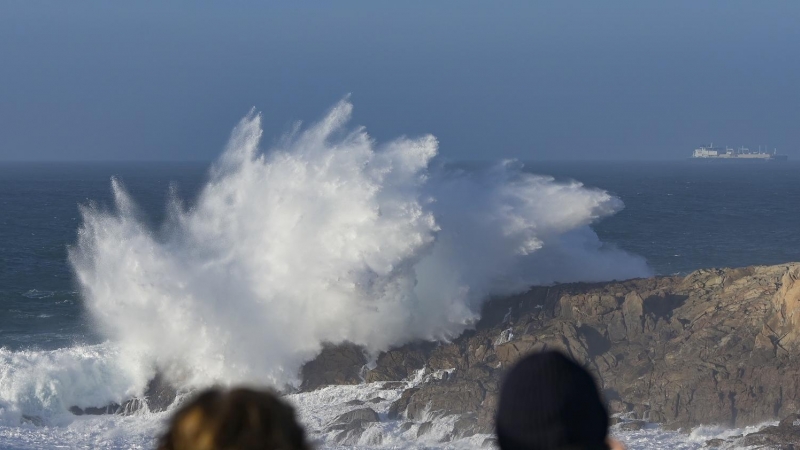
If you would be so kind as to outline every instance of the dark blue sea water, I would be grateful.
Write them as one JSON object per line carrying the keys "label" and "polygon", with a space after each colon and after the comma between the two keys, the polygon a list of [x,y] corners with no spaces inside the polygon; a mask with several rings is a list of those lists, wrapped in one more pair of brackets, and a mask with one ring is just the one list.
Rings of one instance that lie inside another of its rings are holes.
{"label": "dark blue sea water", "polygon": [[75,243],[77,230],[80,223],[79,205],[93,201],[106,206],[113,205],[109,178],[116,175],[124,181],[154,224],[158,224],[163,216],[170,183],[175,182],[183,192],[195,193],[205,178],[207,164],[138,163],[134,164],[76,163],[0,163],[0,293],[0,347],[49,349],[65,347],[75,343],[96,342],[98,338],[93,333],[91,324],[87,322],[67,259],[67,247]]}
{"label": "dark blue sea water", "polygon": [[[683,273],[706,267],[755,265],[800,261],[800,163],[733,165],[700,164],[680,162],[527,163],[528,170],[562,179],[577,179],[586,185],[607,190],[623,200],[627,207],[618,214],[595,225],[594,229],[602,240],[645,257],[657,274]],[[153,228],[157,228],[163,217],[170,184],[175,182],[182,197],[191,199],[205,181],[207,166],[199,163],[40,163],[0,163],[0,346],[12,350],[28,348],[51,349],[99,341],[83,310],[67,260],[67,247],[75,242],[80,219],[78,205],[94,201],[102,205],[111,205],[110,176],[118,176],[143,210]]]}

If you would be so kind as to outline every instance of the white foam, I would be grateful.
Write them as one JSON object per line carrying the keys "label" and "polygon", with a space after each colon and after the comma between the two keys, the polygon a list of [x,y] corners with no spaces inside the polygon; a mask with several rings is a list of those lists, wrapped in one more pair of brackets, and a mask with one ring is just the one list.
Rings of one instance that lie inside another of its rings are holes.
{"label": "white foam", "polygon": [[[664,449],[677,450],[696,450],[707,448],[706,442],[713,439],[726,439],[736,436],[746,435],[757,431],[767,425],[775,424],[771,422],[758,425],[739,428],[732,428],[717,426],[700,426],[686,432],[663,429],[657,425],[651,424],[639,431],[613,432],[614,437],[623,442],[628,450]],[[724,448],[741,448],[728,446]]]}
{"label": "white foam", "polygon": [[187,210],[177,198],[169,206],[170,218],[161,231],[145,227],[135,204],[117,179],[112,182],[117,210],[107,212],[90,205],[84,208],[78,243],[69,253],[88,308],[107,337],[121,346],[122,352],[145,356],[146,364],[169,368],[187,385],[200,386],[212,383],[258,382],[278,385],[295,382],[299,367],[318,353],[323,342],[355,342],[374,352],[415,339],[447,339],[455,337],[476,320],[480,305],[487,296],[519,291],[534,283],[621,278],[650,274],[644,260],[602,245],[588,225],[621,209],[622,202],[603,191],[584,188],[579,182],[557,183],[552,178],[522,173],[519,165],[507,161],[490,170],[467,173],[427,169],[438,148],[434,136],[399,140],[378,147],[361,128],[345,129],[353,106],[343,100],[319,123],[285,137],[277,147],[262,153],[258,148],[261,133],[260,116],[251,112],[235,129],[226,150],[212,169],[210,179],[192,208]]}
{"label": "white foam", "polygon": [[50,351],[11,351],[0,347],[0,425],[19,425],[22,414],[39,417],[48,425],[61,425],[71,422],[74,417],[67,411],[72,405],[83,408],[104,406],[111,402],[121,402],[132,396],[139,395],[154,371],[141,370],[141,366],[137,361],[121,354],[116,346],[105,344],[90,346],[80,346]]}
{"label": "white foam", "polygon": [[32,289],[22,294],[24,297],[32,299],[42,299],[52,297],[56,293],[52,291],[40,291],[36,289]]}
{"label": "white foam", "polygon": [[28,424],[17,426],[0,425],[0,449],[67,449],[82,448],[105,449],[154,449],[156,437],[162,430],[169,415],[162,413],[137,416],[84,416],[75,418],[66,426],[45,426],[41,427]]}
{"label": "white foam", "polygon": [[[390,404],[401,396],[402,389],[384,389],[385,383],[379,382],[352,386],[332,386],[311,392],[288,395],[284,398],[294,405],[310,439],[320,449],[350,448],[371,449],[413,449],[422,447],[433,449],[462,449],[479,448],[490,435],[478,435],[449,442],[440,442],[451,434],[457,417],[435,415],[431,429],[419,438],[416,433],[424,420],[402,429],[403,420],[388,421],[387,415]],[[134,449],[153,449],[158,435],[162,432],[171,413],[142,413],[127,417],[110,415],[73,417],[59,425],[50,423],[46,426],[15,422],[20,417],[8,417],[9,409],[0,402],[0,449],[63,448]],[[614,436],[624,442],[629,450],[667,449],[696,450],[703,448],[707,440],[751,433],[759,428],[728,429],[720,427],[700,427],[687,434],[676,431],[668,431],[652,425],[642,430],[627,432],[614,432]],[[369,406],[379,414],[381,422],[372,424],[354,445],[342,445],[335,442],[337,431],[325,431],[336,417],[351,410]],[[406,382],[404,388],[412,387],[424,379],[421,370],[419,375]],[[360,400],[364,405],[352,405],[351,400]],[[380,434],[380,444],[374,443]]]}
{"label": "white foam", "polygon": [[[365,433],[356,448],[389,448],[408,449],[417,448],[444,449],[479,448],[490,435],[479,435],[444,443],[440,441],[451,434],[456,417],[452,416],[446,417],[435,416],[431,431],[417,438],[417,431],[424,420],[419,421],[405,431],[401,429],[402,421],[386,421],[386,414],[391,403],[402,394],[402,389],[383,389],[385,384],[380,382],[351,386],[332,386],[316,391],[291,395],[285,397],[296,407],[301,420],[309,430],[310,437],[320,443],[320,448],[350,448],[350,446],[339,446],[333,441],[337,432],[326,433],[324,429],[339,415],[353,409],[368,406],[378,412],[384,422],[372,425],[372,433],[381,432],[383,439],[381,445],[371,445],[367,443],[370,435]],[[674,450],[698,450],[704,448],[707,441],[716,438],[727,438],[737,435],[748,434],[759,430],[763,425],[736,429],[709,426],[699,427],[689,432],[666,430],[652,424],[641,430],[635,431],[622,431],[612,430],[612,436],[624,443],[629,450],[669,449]],[[422,377],[418,376],[409,380],[404,388],[412,387],[420,382]],[[347,402],[354,399],[365,401],[364,405],[348,405]],[[370,401],[377,397],[384,399],[376,404]]]}

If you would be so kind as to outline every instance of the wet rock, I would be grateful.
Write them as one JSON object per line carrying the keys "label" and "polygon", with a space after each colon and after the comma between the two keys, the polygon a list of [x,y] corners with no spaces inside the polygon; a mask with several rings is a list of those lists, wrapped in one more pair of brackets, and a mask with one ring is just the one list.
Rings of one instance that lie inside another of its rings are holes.
{"label": "wet rock", "polygon": [[302,368],[302,379],[301,390],[309,391],[330,385],[347,385],[358,384],[362,382],[362,368],[368,363],[362,348],[352,344],[337,345],[326,345],[320,354],[313,360],[305,364]]}
{"label": "wet rock", "polygon": [[360,408],[340,415],[331,422],[334,424],[348,424],[354,422],[378,422],[380,421],[378,413],[371,408],[367,407],[365,408]]}
{"label": "wet rock", "polygon": [[396,381],[391,381],[389,382],[385,382],[381,387],[382,390],[392,390],[405,388],[408,384],[406,382]]}
{"label": "wet rock", "polygon": [[428,359],[428,352],[435,346],[429,342],[424,344],[415,344],[404,346],[403,348],[382,353],[377,359],[374,367],[366,372],[365,377],[365,382],[388,381],[393,381],[402,380],[410,377],[418,370],[424,368]]}
{"label": "wet rock", "polygon": [[365,445],[370,446],[377,446],[382,444],[383,442],[383,436],[382,432],[378,432],[369,434],[368,435],[367,439],[365,441]]}
{"label": "wet rock", "polygon": [[492,437],[488,438],[486,438],[482,441],[481,446],[483,448],[498,448],[499,446],[496,438]]}
{"label": "wet rock", "polygon": [[383,436],[381,432],[368,432],[366,437],[364,432],[367,432],[370,424],[367,422],[359,421],[355,421],[348,424],[346,428],[337,434],[334,438],[335,442],[344,446],[355,446],[360,444],[363,436],[363,445],[372,446],[383,444]]}
{"label": "wet rock", "polygon": [[410,397],[406,413],[408,418],[414,420],[425,420],[430,414],[442,416],[446,415],[471,413],[479,409],[486,393],[479,383],[465,380],[451,381],[445,381],[425,384]]}
{"label": "wet rock", "polygon": [[[166,410],[175,400],[177,396],[178,390],[175,386],[171,384],[163,374],[157,372],[154,378],[149,382],[145,392],[144,399],[146,401],[148,408],[151,412],[161,412]],[[125,408],[121,411],[124,412]]]}
{"label": "wet rock", "polygon": [[43,418],[39,416],[22,414],[20,421],[23,424],[30,424],[39,427],[45,426],[45,422]]}
{"label": "wet rock", "polygon": [[353,422],[339,423],[333,423],[327,426],[325,429],[326,432],[337,431],[351,431],[356,429],[363,430],[365,424],[361,421],[351,421]]}
{"label": "wet rock", "polygon": [[77,416],[88,415],[95,415],[116,414],[120,407],[120,404],[112,403],[103,407],[90,407],[82,408],[75,406],[70,407],[69,410],[71,413]]}
{"label": "wet rock", "polygon": [[159,412],[164,411],[176,400],[178,390],[160,373],[156,373],[153,379],[148,382],[143,398],[134,398],[126,400],[122,404],[110,403],[108,405],[97,407],[87,407],[83,408],[76,406],[72,406],[68,408],[71,413],[78,416],[85,415],[100,415],[111,414],[130,415],[147,407],[152,412]]}
{"label": "wet rock", "polygon": [[338,433],[334,438],[334,441],[342,445],[353,446],[358,444],[361,437],[365,429],[364,425],[360,422],[354,422],[350,424],[349,423],[347,428]]}
{"label": "wet rock", "polygon": [[[334,437],[334,441],[342,445],[352,446],[358,444],[363,434],[369,427],[371,423],[379,422],[379,415],[372,409],[367,407],[353,410],[336,417],[326,429],[326,432],[339,431]],[[378,433],[369,437],[369,445],[378,445],[371,442],[382,443],[382,435]]]}
{"label": "wet rock", "polygon": [[478,420],[474,417],[462,417],[455,422],[454,427],[452,433],[454,439],[458,439],[474,435],[477,431],[476,428],[478,425]]}
{"label": "wet rock", "polygon": [[635,420],[633,421],[628,421],[620,423],[616,426],[618,430],[625,431],[637,431],[641,430],[646,427],[646,422],[642,421]]}
{"label": "wet rock", "polygon": [[740,448],[744,447],[767,448],[774,450],[791,450],[800,449],[800,440],[797,435],[793,434],[789,435],[784,433],[776,434],[768,432],[766,433],[753,433],[735,441],[733,445]]}
{"label": "wet rock", "polygon": [[780,421],[778,426],[782,428],[792,427],[796,427],[800,426],[800,414],[794,413],[787,416]]}
{"label": "wet rock", "polygon": [[430,432],[433,426],[433,422],[429,421],[422,423],[419,427],[417,431],[417,436],[418,438]]}
{"label": "wet rock", "polygon": [[631,411],[632,405],[617,399],[609,399],[608,393],[606,393],[606,399],[608,399],[608,409],[610,414],[616,414],[625,413]]}
{"label": "wet rock", "polygon": [[766,426],[755,432],[745,435],[740,435],[732,436],[726,439],[713,439],[706,442],[706,447],[727,448],[766,448],[776,450],[791,450],[800,449],[800,415],[795,413],[789,415],[780,421],[777,426]]}
{"label": "wet rock", "polygon": [[394,420],[404,416],[411,398],[418,390],[417,388],[412,388],[404,391],[399,399],[392,403],[388,411],[387,417],[392,420]]}
{"label": "wet rock", "polygon": [[[800,449],[800,426],[792,425],[792,421],[779,426],[767,426],[756,432],[747,435],[734,441],[734,445],[738,447],[743,447],[756,446],[761,448],[790,449]],[[790,420],[796,420],[793,416]]]}
{"label": "wet rock", "polygon": [[126,401],[117,407],[113,413],[128,416],[126,415],[131,415],[145,408],[146,402],[144,399],[134,398]]}

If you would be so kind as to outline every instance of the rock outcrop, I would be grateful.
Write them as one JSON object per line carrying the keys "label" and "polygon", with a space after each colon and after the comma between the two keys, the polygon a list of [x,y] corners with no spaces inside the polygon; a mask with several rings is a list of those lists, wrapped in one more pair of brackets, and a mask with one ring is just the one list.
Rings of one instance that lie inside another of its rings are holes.
{"label": "rock outcrop", "polygon": [[301,390],[312,390],[329,385],[343,385],[358,384],[363,381],[362,370],[368,361],[362,348],[350,344],[336,346],[327,345],[316,358],[303,366],[302,371],[302,381]]}
{"label": "rock outcrop", "polygon": [[779,422],[779,425],[767,426],[756,432],[745,435],[739,435],[724,439],[718,438],[707,441],[705,446],[710,448],[729,449],[756,448],[761,449],[763,448],[781,450],[791,450],[800,449],[800,415],[796,414],[791,414]]}
{"label": "rock outcrop", "polygon": [[[333,431],[337,432],[333,440],[339,444],[352,446],[358,444],[361,436],[368,427],[370,423],[379,422],[379,415],[371,408],[366,407],[350,411],[339,416],[333,420],[326,429],[327,432]],[[380,444],[382,440],[382,435],[374,435],[370,443],[374,445]]]}
{"label": "rock outcrop", "polygon": [[742,426],[780,419],[800,410],[800,263],[777,266],[700,270],[685,277],[674,276],[601,283],[575,283],[532,288],[524,294],[488,301],[476,326],[451,343],[407,345],[379,355],[372,369],[366,369],[363,353],[351,346],[328,348],[322,357],[304,367],[304,389],[313,389],[329,384],[403,380],[424,369],[428,380],[404,392],[389,411],[388,418],[425,422],[436,416],[458,415],[458,436],[491,431],[501,377],[505,370],[526,353],[551,348],[563,350],[594,372],[612,411],[632,420],[657,422],[669,428],[690,427],[703,424]]}
{"label": "rock outcrop", "polygon": [[100,407],[91,407],[81,408],[77,406],[70,406],[69,411],[73,414],[78,416],[85,415],[102,415],[109,414],[130,415],[145,408],[151,412],[158,412],[165,411],[177,398],[178,390],[160,373],[156,373],[153,379],[151,379],[146,387],[143,397],[139,398],[137,397],[126,400],[121,404],[113,403]]}

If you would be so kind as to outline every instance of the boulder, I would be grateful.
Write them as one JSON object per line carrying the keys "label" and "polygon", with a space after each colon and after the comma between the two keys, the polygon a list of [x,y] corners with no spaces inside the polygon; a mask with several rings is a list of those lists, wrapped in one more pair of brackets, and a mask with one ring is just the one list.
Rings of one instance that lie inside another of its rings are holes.
{"label": "boulder", "polygon": [[30,424],[39,427],[45,426],[46,424],[44,420],[41,416],[22,414],[20,420],[20,424]]}
{"label": "boulder", "polygon": [[411,398],[418,390],[417,388],[410,388],[412,389],[407,389],[402,393],[400,398],[393,402],[388,411],[387,416],[390,420],[395,420],[405,416],[406,411]]}
{"label": "boulder", "polygon": [[[358,444],[363,434],[369,427],[371,423],[379,422],[379,415],[372,408],[366,407],[349,411],[336,417],[325,429],[326,432],[336,432],[333,439],[336,443],[347,446],[353,446]],[[382,435],[378,433],[370,436],[370,445],[378,445],[382,440]]]}
{"label": "boulder", "polygon": [[334,442],[347,446],[354,446],[358,444],[362,435],[365,430],[365,427],[363,423],[357,421],[345,425],[334,437]]}
{"label": "boulder", "polygon": [[464,380],[448,381],[437,382],[425,384],[410,397],[406,412],[407,418],[417,421],[423,421],[434,417],[447,415],[472,413],[479,409],[484,399],[485,392],[478,382]]}
{"label": "boulder", "polygon": [[782,419],[777,426],[767,426],[762,428],[756,432],[745,435],[739,435],[731,437],[727,439],[715,439],[707,442],[706,446],[711,447],[734,448],[765,448],[781,450],[791,450],[800,449],[800,414],[794,413]]}
{"label": "boulder", "polygon": [[340,415],[331,422],[333,424],[348,424],[354,422],[379,422],[380,420],[378,413],[371,408],[367,407],[350,411]]}
{"label": "boulder", "polygon": [[430,432],[433,426],[433,422],[429,421],[428,421],[421,423],[417,431],[417,438],[421,437]]}
{"label": "boulder", "polygon": [[[376,360],[375,367],[366,372],[364,380],[367,382],[403,380],[410,377],[417,371],[425,367],[430,351],[435,345],[430,343],[407,345],[400,349],[381,353]],[[392,386],[388,382],[386,386]]]}
{"label": "boulder", "polygon": [[478,422],[477,418],[472,415],[464,415],[456,421],[453,428],[452,435],[454,439],[458,439],[466,437],[471,436],[478,433],[477,426],[478,428]]}
{"label": "boulder", "polygon": [[499,446],[496,438],[492,437],[488,438],[486,438],[482,441],[481,446],[483,448],[499,448]]}
{"label": "boulder", "polygon": [[173,385],[169,381],[162,373],[158,372],[148,384],[145,392],[144,399],[147,404],[148,408],[151,412],[159,412],[164,411],[170,407],[177,397],[178,389]]}
{"label": "boulder", "polygon": [[115,414],[120,410],[120,405],[115,403],[111,403],[107,405],[102,407],[91,407],[81,408],[77,406],[73,406],[68,409],[73,414],[77,416],[88,415],[96,415]]}
{"label": "boulder", "polygon": [[347,385],[358,384],[362,382],[362,368],[368,363],[363,349],[352,344],[337,345],[325,345],[320,354],[313,360],[305,364],[301,370],[302,377],[301,390],[309,391],[330,385]]}
{"label": "boulder", "polygon": [[72,406],[68,408],[71,413],[78,416],[85,415],[98,415],[111,414],[130,415],[146,407],[152,412],[159,412],[164,411],[176,400],[178,391],[176,387],[169,382],[163,374],[157,372],[153,379],[149,381],[142,398],[131,398],[119,404],[113,402],[101,407],[87,407],[83,408],[76,406]]}
{"label": "boulder", "polygon": [[646,422],[638,420],[632,421],[627,421],[619,423],[616,428],[621,431],[637,431],[641,430],[646,427]]}

